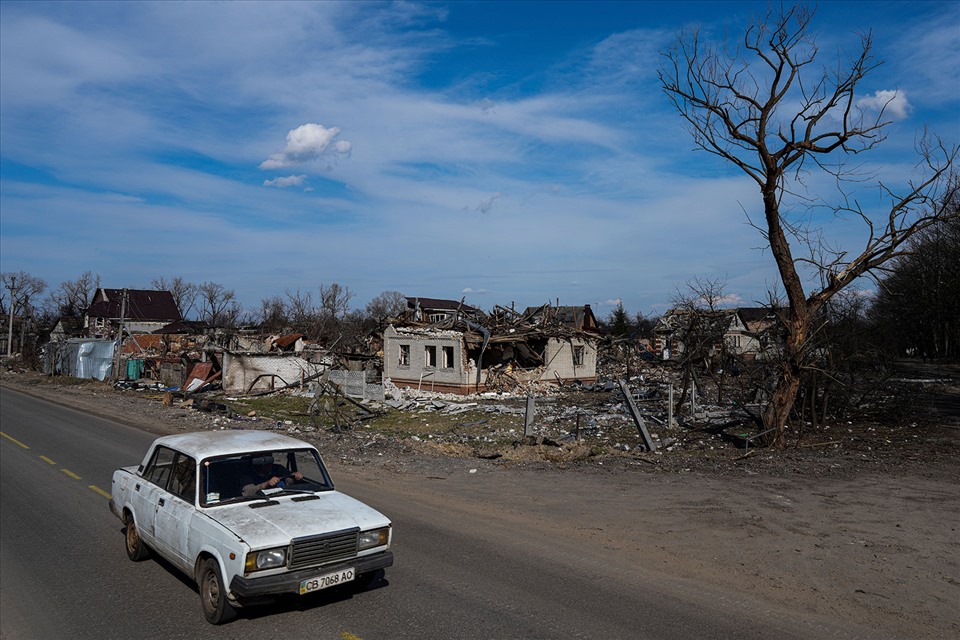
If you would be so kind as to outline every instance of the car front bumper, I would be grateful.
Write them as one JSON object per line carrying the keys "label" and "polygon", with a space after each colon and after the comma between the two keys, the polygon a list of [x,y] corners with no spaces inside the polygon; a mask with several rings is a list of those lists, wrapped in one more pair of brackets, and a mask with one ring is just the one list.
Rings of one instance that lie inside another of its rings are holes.
{"label": "car front bumper", "polygon": [[298,595],[301,582],[324,574],[336,572],[349,568],[354,568],[357,576],[392,566],[394,560],[393,551],[386,551],[381,553],[355,558],[330,565],[281,574],[251,578],[243,576],[235,576],[230,583],[231,594],[235,599],[241,600],[259,597],[294,593]]}

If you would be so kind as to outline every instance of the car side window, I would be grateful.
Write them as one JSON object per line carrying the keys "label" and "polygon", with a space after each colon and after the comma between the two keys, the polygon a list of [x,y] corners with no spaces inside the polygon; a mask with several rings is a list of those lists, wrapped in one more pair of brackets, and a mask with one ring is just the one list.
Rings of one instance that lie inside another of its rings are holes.
{"label": "car side window", "polygon": [[170,492],[192,504],[195,496],[196,478],[196,462],[193,458],[179,453],[173,467],[173,474]]}
{"label": "car side window", "polygon": [[176,452],[166,447],[158,447],[153,456],[144,473],[144,479],[155,484],[161,488],[166,489],[170,478],[173,466],[173,462]]}

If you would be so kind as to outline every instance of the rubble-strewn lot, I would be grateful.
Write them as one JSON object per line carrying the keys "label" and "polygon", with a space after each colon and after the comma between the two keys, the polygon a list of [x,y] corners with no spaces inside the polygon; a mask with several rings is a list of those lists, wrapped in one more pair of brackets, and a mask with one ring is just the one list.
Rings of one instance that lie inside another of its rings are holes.
{"label": "rubble-strewn lot", "polygon": [[103,382],[59,376],[50,377],[22,369],[6,369],[0,379],[6,385],[162,432],[210,429],[277,429],[316,441],[328,456],[349,464],[420,466],[446,458],[490,460],[505,466],[554,466],[570,469],[654,473],[758,474],[845,478],[867,471],[936,477],[956,470],[957,437],[960,420],[960,367],[917,368],[887,380],[863,407],[858,419],[789,429],[787,450],[774,452],[744,441],[756,431],[734,410],[703,404],[696,416],[678,415],[678,425],[667,427],[664,384],[655,375],[637,376],[632,383],[647,430],[660,447],[649,453],[616,384],[598,384],[589,392],[573,386],[536,397],[533,435],[524,437],[526,397],[504,393],[487,393],[470,396],[391,388],[384,403],[345,403],[339,428],[324,415],[310,415],[311,394],[289,391],[261,397],[230,397],[216,392],[183,397],[144,385],[116,389]]}
{"label": "rubble-strewn lot", "polygon": [[257,398],[210,397],[214,411],[199,410],[201,396],[186,404],[157,390],[119,391],[103,383],[4,371],[3,385],[160,433],[227,428],[279,429],[316,442],[340,479],[397,488],[416,501],[505,522],[524,521],[569,543],[609,549],[616,562],[648,574],[693,579],[714,589],[760,597],[766,602],[875,630],[871,637],[916,638],[960,637],[960,469],[956,450],[960,435],[960,388],[956,371],[926,368],[904,372],[873,394],[860,419],[792,432],[788,449],[779,453],[755,448],[750,455],[717,432],[726,418],[711,406],[697,423],[669,429],[650,418],[646,425],[657,438],[673,442],[657,453],[643,452],[637,428],[622,409],[622,397],[613,391],[561,393],[538,399],[535,437],[523,438],[525,398],[504,395],[473,397],[402,394],[368,414],[337,431],[307,413],[311,398],[291,395]]}
{"label": "rubble-strewn lot", "polygon": [[533,436],[524,437],[526,397],[507,393],[489,393],[467,396],[391,388],[384,403],[362,402],[367,411],[343,401],[341,428],[335,428],[327,415],[310,415],[311,394],[289,391],[261,397],[230,397],[216,392],[191,396],[188,400],[164,392],[144,385],[135,390],[115,389],[105,383],[59,376],[48,377],[24,370],[3,371],[4,383],[106,414],[120,407],[120,415],[154,429],[182,430],[235,428],[280,429],[317,441],[327,453],[349,464],[415,465],[439,457],[492,459],[501,464],[534,467],[541,463],[583,470],[635,469],[649,474],[678,472],[796,474],[818,477],[849,477],[865,470],[887,473],[909,473],[934,477],[955,464],[957,428],[960,424],[960,381],[952,381],[951,370],[926,368],[887,380],[863,407],[858,419],[790,429],[787,450],[773,453],[743,440],[756,432],[736,411],[703,403],[697,416],[678,415],[679,424],[669,429],[665,415],[666,384],[655,375],[639,376],[631,382],[647,429],[660,448],[649,453],[616,385],[609,383],[586,392],[575,386],[536,397]]}

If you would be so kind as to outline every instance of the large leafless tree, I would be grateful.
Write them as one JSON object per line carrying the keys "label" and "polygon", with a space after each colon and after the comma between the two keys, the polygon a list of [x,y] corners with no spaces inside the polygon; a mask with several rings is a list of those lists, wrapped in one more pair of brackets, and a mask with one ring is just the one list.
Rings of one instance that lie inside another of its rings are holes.
{"label": "large leafless tree", "polygon": [[[817,66],[819,50],[811,27],[812,11],[803,6],[772,5],[766,14],[749,24],[740,42],[706,42],[697,28],[681,30],[674,45],[662,53],[660,77],[664,90],[687,124],[697,146],[737,166],[759,186],[763,206],[763,220],[755,223],[769,246],[786,296],[786,339],[779,379],[763,415],[765,426],[773,432],[772,444],[783,446],[785,425],[795,400],[809,352],[808,339],[819,311],[830,299],[861,276],[870,273],[907,250],[910,237],[951,215],[943,203],[951,200],[945,192],[957,188],[950,172],[958,149],[927,133],[919,141],[917,169],[901,189],[879,184],[884,202],[882,210],[863,208],[849,190],[864,177],[848,174],[843,160],[869,150],[883,140],[889,119],[884,110],[861,109],[856,92],[862,80],[879,64],[872,56],[871,35],[862,35],[854,56]],[[867,232],[864,245],[852,252],[829,241],[826,226],[809,226],[791,215],[801,203],[828,202],[803,193],[813,171],[828,171],[840,187],[839,197],[829,205],[836,214],[861,219]],[[810,279],[807,267],[817,275]]]}
{"label": "large leafless tree", "polygon": [[215,327],[221,327],[232,328],[240,315],[241,309],[236,299],[235,291],[215,282],[204,282],[197,286],[197,297],[199,301],[199,309],[200,319]]}
{"label": "large leafless tree", "polygon": [[101,279],[99,275],[90,271],[86,271],[75,280],[68,280],[61,283],[58,288],[50,293],[50,305],[57,314],[63,316],[81,316],[89,306],[97,289],[101,286]]}
{"label": "large leafless tree", "polygon": [[365,308],[366,313],[369,318],[378,323],[386,318],[393,317],[397,317],[406,310],[406,299],[402,293],[397,291],[388,290],[382,292],[368,302]]}

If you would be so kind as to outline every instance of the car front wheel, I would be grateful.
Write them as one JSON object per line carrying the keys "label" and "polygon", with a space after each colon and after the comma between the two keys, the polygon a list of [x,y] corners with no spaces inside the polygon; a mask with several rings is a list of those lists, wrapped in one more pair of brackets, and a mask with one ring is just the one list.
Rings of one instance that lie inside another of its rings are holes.
{"label": "car front wheel", "polygon": [[236,609],[228,602],[226,586],[222,584],[222,580],[219,566],[216,560],[208,557],[202,564],[200,569],[198,583],[202,606],[206,620],[212,624],[221,624],[232,620],[236,615]]}

